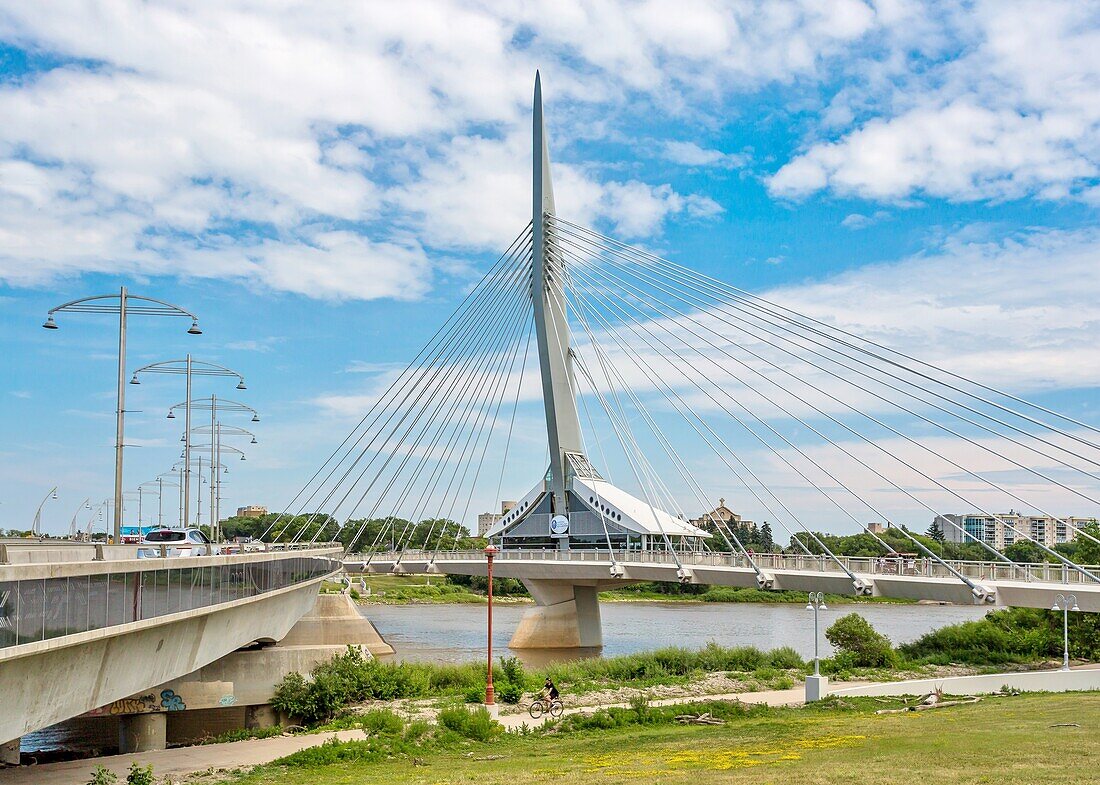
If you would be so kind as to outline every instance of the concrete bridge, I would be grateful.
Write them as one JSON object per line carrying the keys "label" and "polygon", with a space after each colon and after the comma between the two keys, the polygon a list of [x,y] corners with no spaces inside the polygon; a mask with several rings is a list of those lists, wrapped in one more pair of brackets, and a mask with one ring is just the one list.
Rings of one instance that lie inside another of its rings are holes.
{"label": "concrete bridge", "polygon": [[[521,579],[536,603],[525,615],[509,644],[513,648],[550,648],[593,647],[603,645],[597,593],[640,581],[668,582],[805,591],[1016,607],[1051,608],[1059,594],[1074,593],[1081,611],[1100,612],[1100,585],[1073,568],[1055,564],[1019,564],[868,557],[842,557],[765,554],[747,555],[693,552],[672,554],[667,551],[620,551],[611,556],[607,550],[505,549],[494,556],[494,576]],[[344,567],[349,572],[419,574],[486,575],[486,557],[482,551],[429,552],[407,551],[400,553],[361,554],[345,556]]]}
{"label": "concrete bridge", "polygon": [[[0,597],[0,727],[0,738],[8,752],[21,735],[84,713],[194,671],[254,641],[276,642],[314,605],[321,581],[340,569],[341,550],[337,545],[191,558],[137,559],[134,548],[83,545],[7,544],[0,553]],[[134,723],[148,722],[147,716],[136,716]]]}

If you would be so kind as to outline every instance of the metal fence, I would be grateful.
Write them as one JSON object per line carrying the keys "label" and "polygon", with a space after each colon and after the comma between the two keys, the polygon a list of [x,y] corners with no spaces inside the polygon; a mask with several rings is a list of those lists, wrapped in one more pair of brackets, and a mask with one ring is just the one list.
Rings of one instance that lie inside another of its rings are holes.
{"label": "metal fence", "polygon": [[58,566],[41,564],[11,565],[0,569],[0,649],[232,602],[317,579],[341,569],[340,550],[328,548],[283,553],[145,560],[138,562],[92,562],[64,565],[64,578],[41,573],[58,572]]}

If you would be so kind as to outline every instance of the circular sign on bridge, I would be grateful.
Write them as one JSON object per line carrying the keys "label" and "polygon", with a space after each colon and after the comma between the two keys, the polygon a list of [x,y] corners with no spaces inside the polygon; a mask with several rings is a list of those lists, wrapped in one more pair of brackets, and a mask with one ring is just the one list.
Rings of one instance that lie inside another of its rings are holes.
{"label": "circular sign on bridge", "polygon": [[569,520],[567,516],[561,515],[554,515],[550,521],[550,535],[553,537],[567,537],[569,533]]}

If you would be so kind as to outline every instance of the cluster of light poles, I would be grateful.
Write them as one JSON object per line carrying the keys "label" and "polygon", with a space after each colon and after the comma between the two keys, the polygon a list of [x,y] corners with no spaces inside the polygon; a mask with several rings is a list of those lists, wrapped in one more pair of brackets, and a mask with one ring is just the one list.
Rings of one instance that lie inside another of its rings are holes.
{"label": "cluster of light poles", "polygon": [[[185,379],[185,400],[169,409],[168,418],[174,420],[176,408],[184,411],[183,461],[178,470],[178,481],[165,480],[163,475],[137,486],[139,530],[142,523],[143,490],[155,484],[158,497],[158,523],[163,525],[163,490],[165,485],[178,487],[180,498],[179,521],[185,527],[190,521],[190,490],[192,470],[192,434],[202,431],[191,427],[191,417],[193,409],[209,409],[211,413],[210,434],[210,446],[211,492],[210,515],[211,533],[216,536],[219,498],[215,491],[219,484],[217,476],[221,450],[243,454],[237,449],[221,444],[221,436],[248,435],[253,444],[257,443],[255,436],[244,429],[219,424],[218,413],[225,411],[245,411],[251,413],[253,422],[259,422],[257,411],[243,404],[217,399],[215,395],[196,401],[192,399],[192,379],[196,376],[230,377],[237,379],[236,390],[246,390],[243,374],[221,365],[193,359],[188,353],[183,359],[153,363],[139,368],[131,375],[130,384],[141,384],[141,376],[151,373],[184,375]],[[69,301],[49,310],[43,327],[50,330],[59,329],[54,315],[62,313],[118,314],[118,343],[113,528],[114,542],[121,542],[124,506],[123,474],[126,348],[128,318],[133,315],[186,317],[192,320],[187,334],[201,335],[196,315],[178,306],[157,299],[131,294],[124,285],[117,294],[100,295]],[[42,508],[48,500],[58,498],[55,486],[40,505],[35,515],[32,532],[39,535]],[[70,527],[70,536],[76,535],[76,514]],[[82,509],[91,509],[89,499],[82,504]]]}

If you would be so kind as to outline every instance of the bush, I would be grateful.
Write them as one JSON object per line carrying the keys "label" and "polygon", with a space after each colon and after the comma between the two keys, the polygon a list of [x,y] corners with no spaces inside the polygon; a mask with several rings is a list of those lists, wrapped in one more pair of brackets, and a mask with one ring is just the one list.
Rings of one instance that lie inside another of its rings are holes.
{"label": "bush", "polygon": [[[959,663],[978,665],[998,665],[1008,663],[1023,663],[1062,657],[1062,614],[1040,609],[1012,608],[990,612],[982,619],[948,626],[928,633],[914,642],[900,646],[898,651],[905,657],[913,660],[938,664]],[[1070,613],[1070,655],[1086,659],[1100,659],[1100,619],[1096,614]]]}
{"label": "bush", "polygon": [[387,709],[376,709],[365,712],[360,719],[360,723],[363,730],[373,734],[390,735],[401,734],[405,727],[405,721],[393,712]]}
{"label": "bush", "polygon": [[440,725],[466,738],[484,742],[491,739],[502,731],[502,727],[492,719],[485,708],[481,708],[471,711],[463,707],[455,707],[442,710],[438,716],[438,721]]}
{"label": "bush", "polygon": [[152,765],[143,766],[139,766],[136,762],[132,762],[129,769],[126,780],[127,785],[155,785]]}
{"label": "bush", "polygon": [[853,613],[841,617],[825,631],[826,638],[840,653],[851,655],[852,663],[858,667],[889,667],[895,660],[895,653],[888,639],[876,631],[862,616]]}
{"label": "bush", "polygon": [[117,775],[113,772],[101,765],[96,765],[91,778],[86,785],[115,785],[118,781]]}

